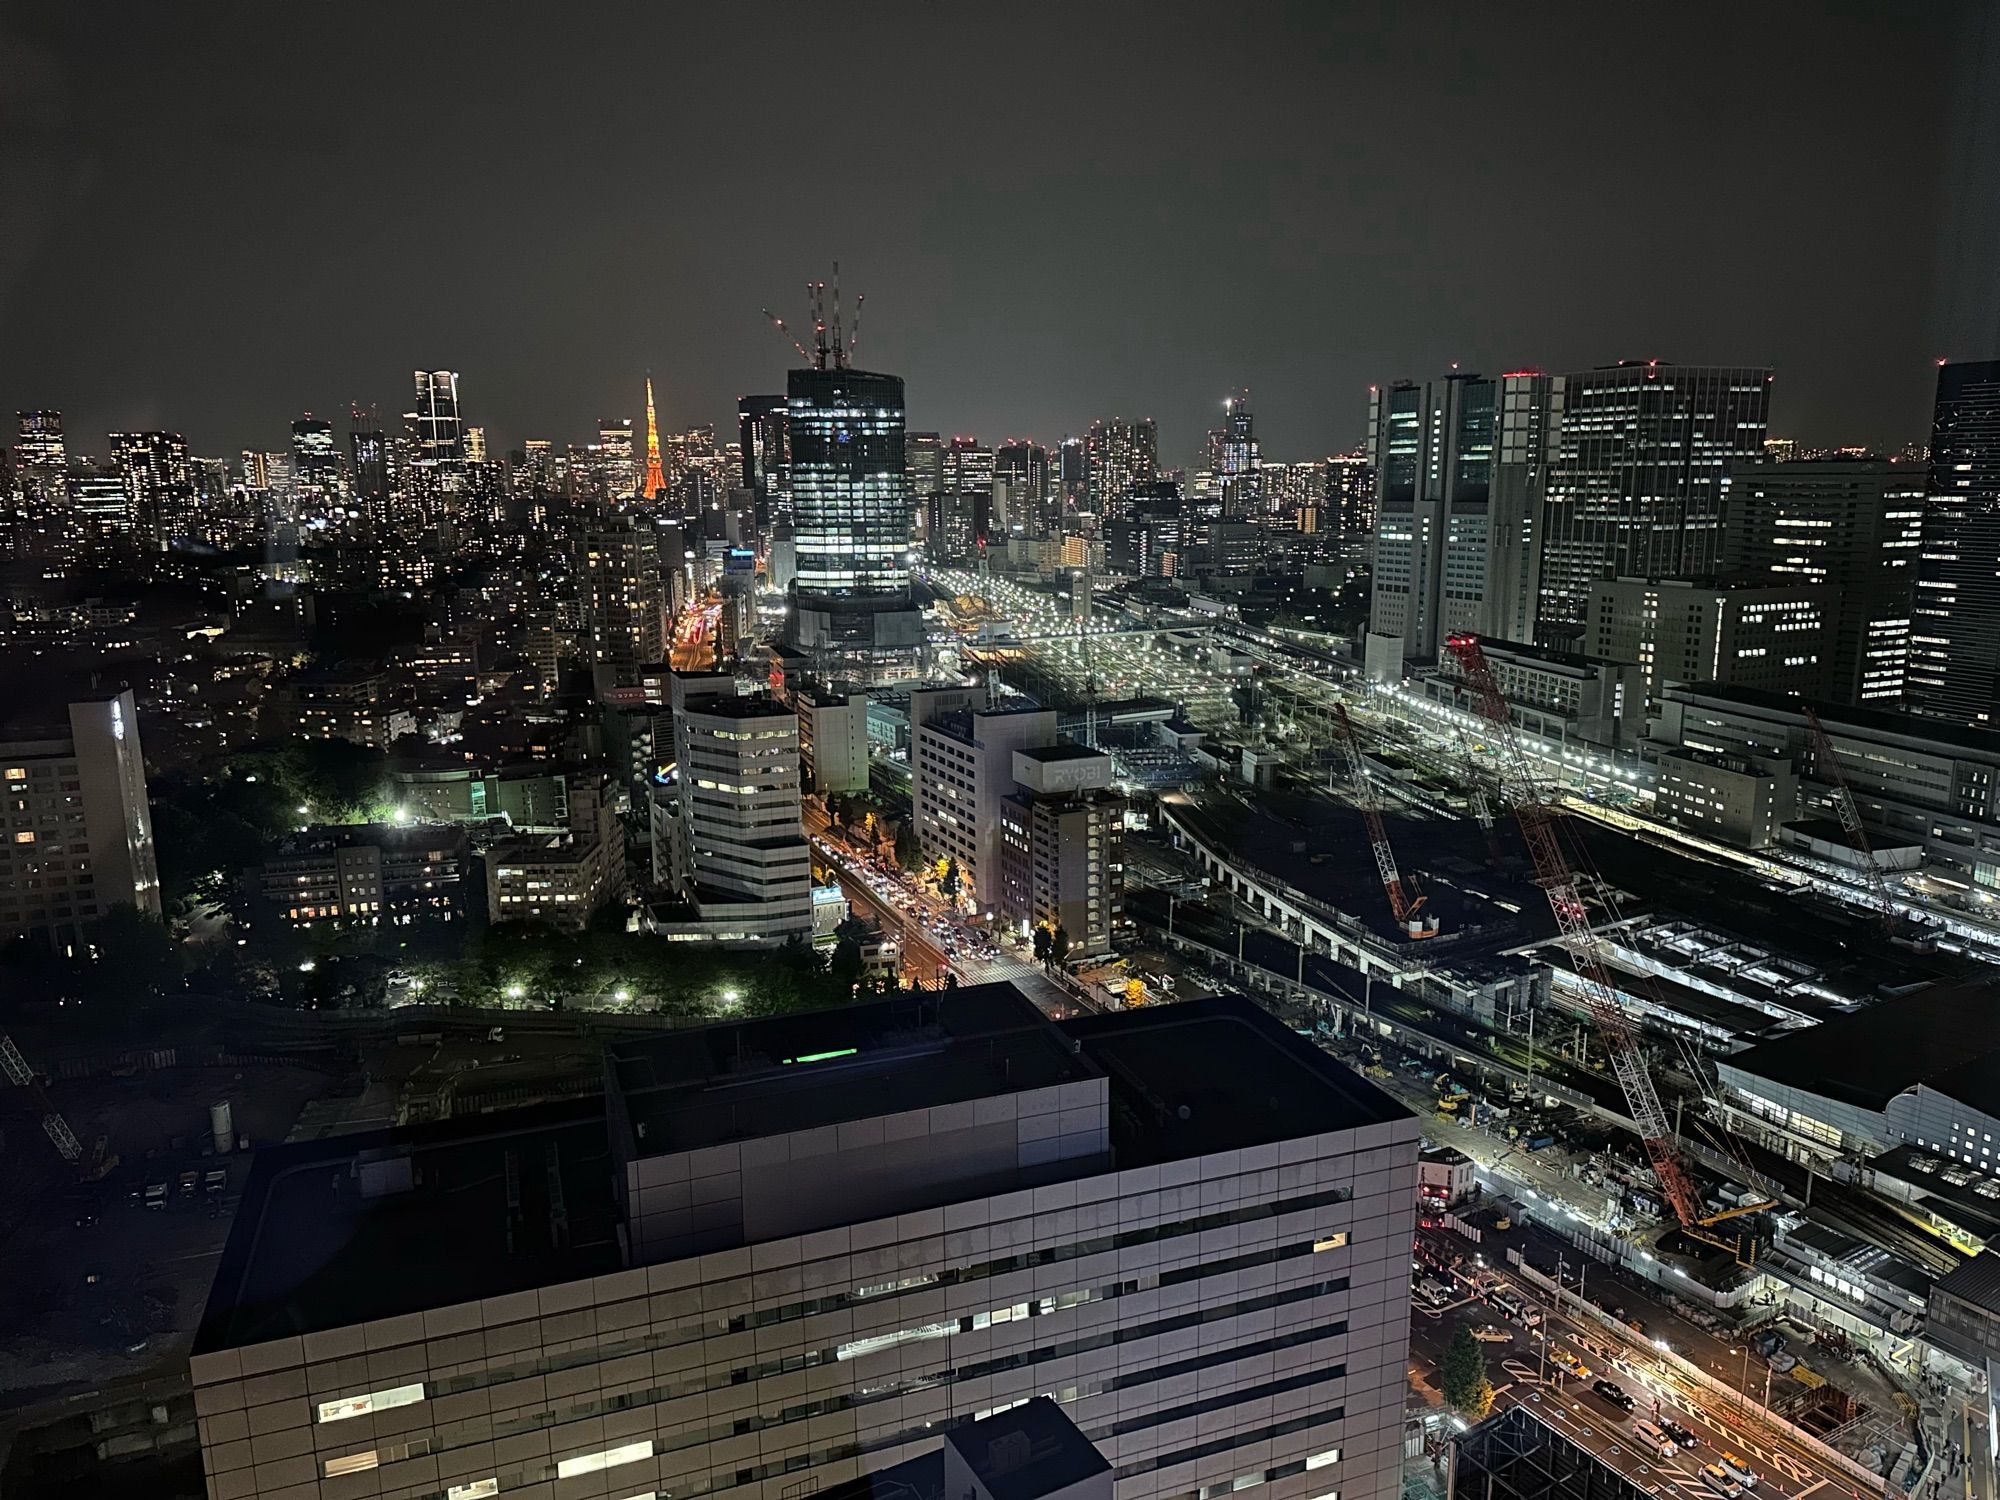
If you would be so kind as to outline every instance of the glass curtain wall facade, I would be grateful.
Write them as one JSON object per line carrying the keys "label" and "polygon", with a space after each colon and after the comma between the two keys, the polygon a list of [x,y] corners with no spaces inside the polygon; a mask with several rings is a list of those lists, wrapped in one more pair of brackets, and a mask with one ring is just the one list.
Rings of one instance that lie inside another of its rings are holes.
{"label": "glass curtain wall facade", "polygon": [[788,378],[787,429],[790,445],[799,598],[852,607],[908,597],[909,510],[905,498],[905,418],[903,381],[898,377],[839,368],[792,370]]}

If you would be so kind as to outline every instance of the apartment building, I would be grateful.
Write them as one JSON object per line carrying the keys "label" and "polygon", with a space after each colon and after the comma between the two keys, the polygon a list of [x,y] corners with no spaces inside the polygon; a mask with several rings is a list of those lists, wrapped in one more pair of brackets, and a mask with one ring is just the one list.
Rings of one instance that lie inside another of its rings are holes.
{"label": "apartment building", "polygon": [[0,716],[0,942],[24,933],[43,933],[58,947],[74,943],[83,927],[116,905],[129,905],[146,914],[160,915],[161,903],[144,766],[133,694],[123,691],[64,703],[12,706]]}

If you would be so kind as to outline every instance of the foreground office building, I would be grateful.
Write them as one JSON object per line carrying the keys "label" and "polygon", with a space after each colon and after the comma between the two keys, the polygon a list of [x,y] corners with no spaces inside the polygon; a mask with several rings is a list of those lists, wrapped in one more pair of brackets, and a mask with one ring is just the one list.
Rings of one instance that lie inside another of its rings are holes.
{"label": "foreground office building", "polygon": [[1418,1122],[1398,1105],[1244,1000],[1223,999],[1053,1024],[1004,984],[619,1043],[608,1057],[606,1102],[276,1149],[255,1164],[191,1361],[212,1497],[738,1497],[765,1500],[820,1491],[931,1450],[946,1431],[1048,1394],[1104,1456],[1119,1500],[1258,1490],[1276,1500],[1387,1500],[1398,1492]]}

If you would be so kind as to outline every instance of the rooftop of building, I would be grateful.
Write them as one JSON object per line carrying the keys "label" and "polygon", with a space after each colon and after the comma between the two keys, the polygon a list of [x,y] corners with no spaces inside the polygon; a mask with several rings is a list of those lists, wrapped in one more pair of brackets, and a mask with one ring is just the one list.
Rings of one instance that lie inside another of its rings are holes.
{"label": "rooftop of building", "polygon": [[1072,741],[1060,741],[1054,745],[1035,747],[1025,747],[1015,752],[1033,760],[1045,763],[1057,763],[1101,758],[1104,752],[1089,746]]}
{"label": "rooftop of building", "polygon": [[592,1100],[343,1137],[262,1151],[252,1166],[195,1341],[196,1352],[260,1342],[607,1273],[622,1265],[602,1110]]}
{"label": "rooftop of building", "polygon": [[[1977,729],[1945,720],[1879,709],[1816,701],[1811,704],[1835,737],[1845,730],[1860,730],[1943,744],[2000,759],[2000,731]],[[1703,698],[1737,703],[1747,707],[1777,712],[1803,723],[1804,700],[1792,695],[1712,682],[1668,685],[1662,692],[1669,699]]]}
{"label": "rooftop of building", "polygon": [[1058,1029],[1081,1045],[1082,1055],[1109,1076],[1112,1086],[1112,1148],[1117,1167],[1124,1169],[1411,1118],[1408,1109],[1242,996],[1220,996],[1168,1006],[1082,1017],[1060,1023]]}
{"label": "rooftop of building", "polygon": [[1514,641],[1496,637],[1481,637],[1481,648],[1490,655],[1496,653],[1551,665],[1580,669],[1592,669],[1602,666],[1622,666],[1611,659],[1539,644]]}
{"label": "rooftop of building", "polygon": [[[1075,1080],[1107,1080],[1114,1166],[1124,1169],[1412,1118],[1402,1106],[1246,999],[1232,996],[1052,1024],[1013,985],[1003,983],[619,1042],[607,1054],[632,1139],[614,1143],[603,1102],[576,1101],[266,1149],[254,1161],[195,1343],[201,1353],[605,1274],[622,1266],[613,1188],[619,1155],[679,1150]],[[1076,1170],[1103,1171],[1102,1158],[1086,1158]]]}
{"label": "rooftop of building", "polygon": [[795,711],[769,694],[759,693],[754,695],[705,697],[686,705],[683,711],[691,717],[705,716],[737,720],[775,718],[796,719]]}
{"label": "rooftop of building", "polygon": [[364,846],[394,849],[418,847],[459,848],[469,843],[466,830],[458,824],[420,822],[391,824],[377,823],[316,825],[276,840],[267,851],[267,858],[295,857]]}
{"label": "rooftop of building", "polygon": [[633,1133],[628,1149],[641,1156],[671,1153],[1097,1077],[1043,1015],[1010,984],[1000,983],[697,1029],[619,1043],[609,1050],[609,1067]]}
{"label": "rooftop of building", "polygon": [[1921,1083],[1983,1113],[2000,1116],[2000,976],[1944,984],[1886,1000],[1765,1041],[1725,1060],[1725,1065],[1776,1084],[1790,1086],[1860,1108],[1881,1111],[1895,1096]]}
{"label": "rooftop of building", "polygon": [[[1052,1399],[1042,1396],[947,1432],[943,1441],[957,1450],[980,1485],[997,1500],[1038,1500],[1108,1472],[1110,1464]],[[818,1492],[816,1500],[945,1500],[945,1454],[942,1447],[890,1467],[867,1473]]]}
{"label": "rooftop of building", "polygon": [[2000,1315],[2000,1255],[1990,1250],[1984,1250],[1936,1282],[1935,1289],[1996,1315]]}

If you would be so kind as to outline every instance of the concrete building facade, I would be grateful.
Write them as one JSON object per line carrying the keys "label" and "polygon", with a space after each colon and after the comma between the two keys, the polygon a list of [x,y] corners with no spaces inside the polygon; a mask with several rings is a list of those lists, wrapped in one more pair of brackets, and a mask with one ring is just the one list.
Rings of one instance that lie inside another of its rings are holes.
{"label": "concrete building facade", "polygon": [[75,943],[83,926],[120,904],[159,917],[161,900],[144,766],[133,694],[122,691],[40,711],[0,712],[0,898],[0,942],[22,933],[45,933],[57,947]]}
{"label": "concrete building facade", "polygon": [[1040,1395],[1051,1397],[1105,1458],[1117,1500],[1155,1500],[1255,1489],[1272,1500],[1391,1500],[1399,1493],[1418,1124],[1404,1109],[1240,998],[1051,1024],[1010,986],[978,986],[922,1012],[905,1000],[649,1039],[613,1051],[605,1114],[564,1109],[313,1144],[259,1155],[191,1360],[209,1495],[215,1500],[446,1500],[663,1494],[767,1500],[830,1487],[933,1448],[942,1433]]}
{"label": "concrete building facade", "polygon": [[1585,635],[1586,651],[1593,656],[1639,666],[1649,702],[1669,683],[1707,682],[1791,692],[1814,698],[1823,697],[1833,655],[1833,626],[1840,606],[1835,588],[1826,584],[1729,581],[1704,585],[1683,580],[1628,577],[1597,582],[1591,589]]}

